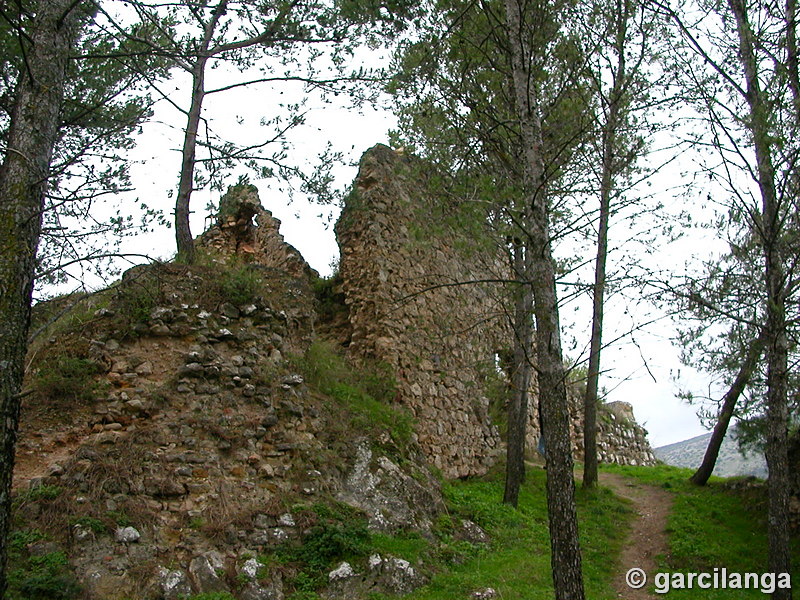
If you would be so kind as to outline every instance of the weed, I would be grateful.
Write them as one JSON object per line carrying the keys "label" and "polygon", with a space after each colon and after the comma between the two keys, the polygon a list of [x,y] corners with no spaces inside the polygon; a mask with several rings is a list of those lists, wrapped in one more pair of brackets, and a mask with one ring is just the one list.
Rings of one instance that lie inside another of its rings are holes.
{"label": "weed", "polygon": [[352,367],[341,355],[336,352],[330,343],[318,341],[311,346],[303,357],[293,359],[295,368],[301,371],[309,383],[334,400],[335,406],[346,410],[350,416],[348,425],[353,429],[366,433],[374,432],[376,429],[388,433],[392,441],[402,454],[410,442],[413,432],[413,422],[411,416],[399,406],[390,404],[395,395],[395,383],[390,367],[378,363],[366,364],[360,369]]}
{"label": "weed", "polygon": [[219,285],[220,293],[223,299],[235,305],[239,306],[252,303],[257,300],[264,286],[264,283],[260,274],[255,268],[247,265],[232,265],[223,269],[220,274]]}
{"label": "weed", "polygon": [[14,561],[15,565],[9,572],[8,579],[9,583],[8,596],[9,600],[71,600],[78,597],[81,591],[68,569],[68,561],[63,552],[52,552],[38,556],[32,556],[25,560],[18,556]]}
{"label": "weed", "polygon": [[46,536],[37,529],[32,529],[30,530],[16,530],[11,532],[8,541],[8,548],[12,558],[15,556],[20,556],[27,546],[38,541],[46,539]]}
{"label": "weed", "polygon": [[18,502],[23,503],[27,501],[35,502],[44,500],[45,501],[53,500],[59,497],[63,491],[61,487],[49,485],[40,485],[20,494],[18,498]]}
{"label": "weed", "polygon": [[[266,566],[273,564],[282,565],[294,574],[286,580],[295,594],[311,594],[325,583],[325,574],[338,562],[342,560],[354,561],[364,557],[375,549],[370,544],[371,537],[367,529],[367,521],[363,514],[347,505],[339,503],[324,504],[318,503],[310,507],[296,507],[294,512],[298,521],[306,531],[300,545],[288,542],[279,547],[273,555],[260,557],[259,562]],[[293,598],[302,598],[307,596],[301,596],[291,596]]]}
{"label": "weed", "polygon": [[32,387],[36,390],[41,397],[48,397],[56,400],[85,401],[93,398],[97,390],[95,378],[101,371],[98,364],[88,359],[62,355],[55,357],[52,363],[48,362],[39,365],[39,369],[32,383]]}
{"label": "weed", "polygon": [[188,600],[235,600],[235,597],[231,594],[227,592],[206,592],[190,596]]}
{"label": "weed", "polygon": [[132,521],[131,519],[124,510],[115,510],[113,511],[107,511],[105,516],[109,519],[115,524],[120,527],[127,527],[132,525]]}
{"label": "weed", "polygon": [[153,309],[159,304],[163,297],[162,283],[154,269],[153,272],[143,272],[141,276],[129,281],[123,281],[117,288],[117,296],[114,303],[120,315],[131,325],[148,320]]}
{"label": "weed", "polygon": [[99,519],[88,516],[81,516],[70,520],[70,525],[79,525],[85,527],[98,534],[106,533],[107,529],[106,525]]}
{"label": "weed", "polygon": [[337,270],[331,277],[325,278],[322,277],[316,278],[312,285],[313,292],[317,302],[317,313],[321,321],[325,323],[330,323],[335,322],[338,316],[343,314],[347,314],[347,307],[345,303],[345,297],[340,288],[343,280]]}

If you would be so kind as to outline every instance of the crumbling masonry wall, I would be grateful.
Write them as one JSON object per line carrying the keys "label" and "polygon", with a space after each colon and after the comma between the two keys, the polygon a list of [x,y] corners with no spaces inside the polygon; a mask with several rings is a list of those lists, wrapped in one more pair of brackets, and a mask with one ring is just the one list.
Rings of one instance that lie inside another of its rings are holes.
{"label": "crumbling masonry wall", "polygon": [[455,285],[460,282],[478,279],[482,272],[478,253],[471,252],[466,240],[442,223],[424,222],[437,216],[426,212],[425,186],[416,162],[384,146],[377,146],[364,155],[353,191],[335,228],[341,252],[340,272],[352,330],[350,344],[351,355],[383,360],[394,368],[398,386],[398,398],[416,416],[418,441],[434,465],[453,478],[484,472],[494,461],[499,448],[500,438],[489,417],[489,402],[483,391],[483,374],[494,366],[494,356],[498,346],[497,307],[490,284]]}
{"label": "crumbling masonry wall", "polygon": [[[351,327],[350,352],[355,357],[369,357],[392,365],[398,384],[398,400],[416,416],[418,441],[430,460],[450,478],[484,473],[501,452],[499,433],[490,418],[485,388],[486,371],[495,368],[497,351],[507,345],[509,334],[502,310],[500,284],[463,282],[494,280],[502,277],[503,259],[485,261],[493,253],[479,250],[476,240],[446,224],[446,215],[436,213],[424,167],[419,161],[380,144],[363,155],[359,173],[335,230],[340,249],[340,274]],[[623,418],[604,408],[599,419],[599,460],[628,464],[651,464],[654,460],[645,432],[626,411]],[[578,457],[582,446],[582,421],[579,399],[572,400],[573,444]],[[529,439],[533,447],[538,438],[535,397]]]}

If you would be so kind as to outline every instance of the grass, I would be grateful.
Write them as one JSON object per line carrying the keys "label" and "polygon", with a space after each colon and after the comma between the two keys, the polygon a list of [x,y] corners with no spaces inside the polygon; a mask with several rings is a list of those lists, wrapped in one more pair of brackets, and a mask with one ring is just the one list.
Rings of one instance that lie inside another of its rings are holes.
{"label": "grass", "polygon": [[383,448],[396,457],[401,457],[410,442],[413,432],[413,422],[409,413],[392,402],[395,394],[395,382],[390,370],[385,364],[369,364],[359,368],[353,366],[328,342],[318,341],[313,343],[304,355],[293,359],[293,365],[314,388],[329,397],[334,408],[346,410],[349,433],[344,437],[349,438],[354,430],[376,439],[375,433],[380,431],[387,432],[395,448]]}
{"label": "grass", "polygon": [[[707,486],[699,487],[688,482],[693,471],[666,466],[650,467],[626,467],[614,466],[604,468],[662,488],[674,494],[673,507],[668,521],[669,553],[658,558],[659,568],[664,572],[691,573],[714,572],[715,568],[726,568],[728,573],[768,573],[767,552],[767,499],[765,486],[734,488],[732,481],[713,477]],[[704,589],[700,591],[696,589],[670,589],[670,597],[695,598],[701,593],[704,600],[764,598],[760,589]],[[800,547],[795,542],[793,564],[797,566],[800,559]],[[792,577],[800,582],[800,570],[796,566]]]}
{"label": "grass", "polygon": [[[296,600],[317,599],[316,591],[324,583],[327,572],[343,560],[348,560],[357,571],[364,571],[367,556],[376,553],[405,559],[432,578],[428,585],[405,597],[411,600],[446,600],[469,597],[470,592],[492,586],[503,598],[552,599],[552,591],[545,491],[545,473],[537,468],[529,472],[522,490],[518,510],[502,504],[503,481],[501,472],[495,472],[485,478],[445,483],[444,488],[448,511],[441,515],[435,527],[436,540],[430,540],[411,530],[392,535],[367,532],[364,515],[340,505],[326,506],[317,504],[298,512],[299,519],[309,524],[301,545],[288,543],[272,555],[261,557],[266,576],[275,568],[289,574],[289,598]],[[579,514],[587,596],[595,600],[615,598],[610,585],[619,551],[624,540],[632,513],[627,504],[605,489],[590,492],[578,491]],[[474,521],[489,533],[492,539],[488,548],[460,539],[458,533],[462,519]],[[374,593],[369,600],[382,600],[385,596]]]}
{"label": "grass", "polygon": [[69,565],[66,555],[60,551],[54,551],[32,556],[27,550],[29,545],[46,539],[45,535],[35,530],[18,530],[10,533],[8,547],[8,588],[5,597],[9,600],[71,600],[78,597],[80,589],[69,569]]}
{"label": "grass", "polygon": [[[482,480],[456,481],[446,484],[444,489],[450,511],[440,526],[447,542],[447,529],[460,519],[472,519],[490,534],[492,541],[488,549],[455,542],[437,557],[434,566],[440,572],[433,574],[430,584],[405,597],[411,600],[446,600],[467,596],[476,589],[493,587],[501,598],[551,599],[553,594],[551,577],[545,489],[545,472],[534,468],[528,472],[517,509],[502,504],[502,476],[497,472]],[[625,502],[617,498],[609,490],[601,489],[593,492],[578,491],[578,505],[587,597],[597,600],[610,599],[616,597],[610,585],[615,565],[614,561],[622,545],[632,513]]]}

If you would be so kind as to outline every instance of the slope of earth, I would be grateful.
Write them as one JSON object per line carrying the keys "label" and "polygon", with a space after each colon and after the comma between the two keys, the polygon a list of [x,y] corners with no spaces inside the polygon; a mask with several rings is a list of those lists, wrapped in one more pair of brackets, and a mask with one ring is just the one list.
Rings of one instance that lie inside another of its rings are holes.
{"label": "slope of earth", "polygon": [[[133,268],[115,286],[91,296],[63,298],[37,307],[35,330],[41,330],[31,346],[15,479],[15,530],[10,541],[12,600],[47,598],[111,600],[157,598],[172,600],[198,594],[231,594],[241,600],[310,598],[313,591],[329,587],[331,598],[355,593],[409,591],[425,581],[417,566],[375,549],[373,536],[414,535],[433,538],[432,527],[443,506],[438,482],[430,474],[412,436],[411,417],[393,404],[393,382],[379,369],[356,371],[323,342],[312,342],[315,316],[309,280],[255,265],[206,262],[202,266],[160,265]],[[340,559],[349,558],[351,571],[327,576]]]}
{"label": "slope of earth", "polygon": [[[754,476],[766,480],[767,474],[766,462],[763,454],[755,453],[743,454],[739,449],[736,439],[736,428],[732,427],[723,441],[713,474],[719,477]],[[701,464],[712,433],[709,433],[686,440],[654,449],[655,457],[671,466],[695,469]]]}

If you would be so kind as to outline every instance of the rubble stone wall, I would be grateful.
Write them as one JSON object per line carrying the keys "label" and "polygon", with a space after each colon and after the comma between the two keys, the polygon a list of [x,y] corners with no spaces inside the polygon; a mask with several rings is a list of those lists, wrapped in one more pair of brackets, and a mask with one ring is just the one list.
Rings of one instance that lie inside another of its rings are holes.
{"label": "rubble stone wall", "polygon": [[[495,369],[497,352],[508,343],[508,326],[503,314],[500,284],[470,282],[502,279],[503,257],[488,261],[472,239],[447,224],[446,215],[436,214],[424,168],[414,159],[380,144],[364,154],[352,193],[347,200],[336,229],[340,252],[340,273],[351,325],[350,354],[384,361],[394,368],[398,384],[398,398],[416,417],[419,443],[433,464],[451,478],[483,473],[501,452],[498,430],[491,422],[485,388],[486,371]],[[628,464],[651,464],[655,462],[643,429],[622,408],[600,409],[598,441],[601,461]],[[577,458],[582,454],[581,398],[572,399],[573,443]],[[539,436],[536,397],[532,398],[529,446],[534,449]]]}
{"label": "rubble stone wall", "polygon": [[220,201],[220,209],[214,224],[198,238],[199,246],[214,249],[216,258],[230,257],[284,272],[297,279],[306,278],[310,275],[317,275],[306,262],[299,251],[285,241],[279,230],[281,221],[272,216],[271,212],[262,207],[256,186],[241,184],[230,188]]}
{"label": "rubble stone wall", "polygon": [[443,223],[422,223],[435,215],[425,212],[425,188],[414,160],[379,145],[364,155],[353,191],[335,228],[341,252],[340,272],[352,330],[350,345],[352,356],[383,360],[395,369],[399,399],[416,417],[418,441],[433,464],[451,478],[481,473],[493,462],[501,440],[489,417],[489,402],[483,391],[482,373],[493,367],[497,348],[496,303],[492,301],[492,288],[488,285],[458,285],[482,275],[477,253],[469,252],[468,244]]}

